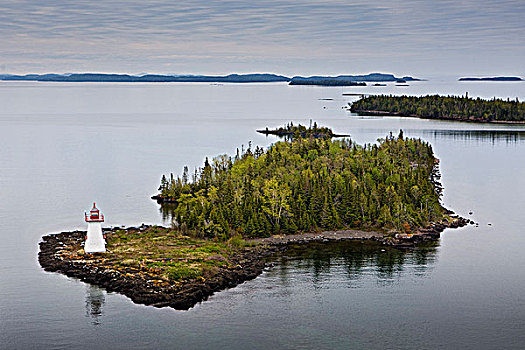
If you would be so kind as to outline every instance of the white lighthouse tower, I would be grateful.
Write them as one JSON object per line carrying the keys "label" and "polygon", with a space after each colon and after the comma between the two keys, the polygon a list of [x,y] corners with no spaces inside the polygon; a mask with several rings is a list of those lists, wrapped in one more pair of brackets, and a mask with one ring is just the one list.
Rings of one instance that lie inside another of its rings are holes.
{"label": "white lighthouse tower", "polygon": [[104,222],[104,217],[96,207],[95,203],[93,203],[93,207],[89,213],[85,213],[85,220],[88,224],[88,229],[84,249],[85,253],[105,252],[105,240],[102,232],[101,223]]}

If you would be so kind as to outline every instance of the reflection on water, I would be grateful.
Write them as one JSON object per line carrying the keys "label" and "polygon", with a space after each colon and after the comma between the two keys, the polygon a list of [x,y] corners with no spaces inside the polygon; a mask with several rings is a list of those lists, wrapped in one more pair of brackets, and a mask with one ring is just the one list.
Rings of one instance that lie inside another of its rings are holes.
{"label": "reflection on water", "polygon": [[423,135],[430,135],[437,139],[444,139],[456,141],[463,141],[470,142],[475,141],[484,143],[489,142],[493,144],[504,142],[509,143],[520,143],[525,141],[525,130],[424,130]]}
{"label": "reflection on water", "polygon": [[166,204],[159,205],[159,211],[161,215],[162,221],[165,224],[172,224],[173,219],[173,213],[176,208],[176,206],[177,205],[168,203]]}
{"label": "reflection on water", "polygon": [[438,242],[430,243],[409,251],[405,251],[386,247],[377,242],[361,241],[347,241],[343,242],[314,243],[307,245],[294,247],[274,257],[270,260],[278,265],[281,282],[286,283],[288,273],[306,275],[310,276],[313,284],[321,284],[336,276],[343,276],[349,284],[363,278],[375,277],[382,285],[391,283],[407,274],[423,277],[428,275],[436,261]]}
{"label": "reflection on water", "polygon": [[105,292],[97,286],[86,284],[86,300],[85,304],[86,308],[86,317],[90,317],[93,325],[97,325],[101,324],[101,318],[103,314],[103,307],[105,303]]}
{"label": "reflection on water", "polygon": [[[417,276],[426,276],[437,259],[437,248],[440,242],[432,242],[421,245],[415,249],[407,251],[386,247],[379,243],[370,241],[343,241],[341,242],[311,243],[307,245],[300,245],[290,248],[284,253],[273,256],[270,261],[278,265],[280,278],[283,285],[288,285],[288,273],[294,274],[298,272],[311,274],[314,285],[333,274],[337,275],[339,271],[333,271],[343,266],[347,280],[357,280],[365,276],[369,277],[372,271],[381,283],[389,283],[403,276],[405,272]],[[163,204],[159,208],[164,224],[172,223],[175,205],[169,204]]]}

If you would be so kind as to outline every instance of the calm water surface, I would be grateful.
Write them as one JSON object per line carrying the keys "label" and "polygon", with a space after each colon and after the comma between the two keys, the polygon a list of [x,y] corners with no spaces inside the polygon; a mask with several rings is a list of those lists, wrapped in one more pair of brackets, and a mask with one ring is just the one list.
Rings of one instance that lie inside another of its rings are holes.
{"label": "calm water surface", "polygon": [[[283,84],[253,85],[160,84],[0,83],[0,348],[12,349],[49,348],[231,348],[244,349],[297,348],[512,349],[525,348],[525,233],[523,228],[525,203],[525,127],[430,121],[410,118],[364,118],[349,114],[343,107],[356,98],[342,93],[465,94],[487,98],[494,96],[525,99],[525,83],[462,83],[441,79],[415,83],[408,87],[362,87],[340,88],[290,87]],[[233,152],[243,144],[266,146],[276,140],[255,133],[254,129],[277,126],[290,121],[307,123],[310,118],[337,131],[350,134],[359,143],[370,142],[403,128],[405,135],[429,140],[441,162],[445,206],[479,222],[479,226],[446,231],[438,244],[406,253],[365,243],[319,245],[294,250],[272,258],[273,265],[256,279],[216,295],[186,312],[135,305],[129,299],[57,274],[43,272],[37,263],[38,241],[47,233],[83,228],[83,213],[95,199],[107,218],[107,225],[133,225],[143,223],[163,223],[157,204],[148,198],[155,193],[162,173],[180,174],[184,165],[200,166],[206,156]]]}

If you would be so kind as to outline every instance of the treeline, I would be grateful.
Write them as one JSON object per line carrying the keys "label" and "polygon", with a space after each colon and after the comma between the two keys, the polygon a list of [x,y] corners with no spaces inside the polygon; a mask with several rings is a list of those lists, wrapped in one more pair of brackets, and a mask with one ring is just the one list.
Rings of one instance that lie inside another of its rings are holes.
{"label": "treeline", "polygon": [[251,147],[233,157],[222,155],[215,158],[210,162],[207,157],[203,167],[191,174],[186,166],[181,177],[163,176],[159,190],[160,199],[169,199],[173,202],[162,207],[171,215],[174,225],[185,232],[224,240],[237,233],[247,237],[263,237],[279,233],[289,233],[350,228],[370,228],[393,229],[406,232],[442,218],[444,211],[439,202],[442,190],[439,181],[439,174],[431,146],[421,140],[403,139],[402,131],[398,137],[390,136],[376,144],[360,146],[348,139],[334,141],[323,138],[302,138],[291,141],[277,142],[266,150]]}
{"label": "treeline", "polygon": [[332,78],[311,78],[293,77],[289,83],[289,85],[307,85],[330,86],[366,86],[366,82],[360,82],[346,79],[336,78],[338,77]]}
{"label": "treeline", "polygon": [[351,106],[351,111],[364,113],[370,112],[394,114],[406,116],[415,116],[423,118],[436,119],[447,119],[486,122],[491,122],[498,121],[525,122],[525,103],[510,99],[504,100],[500,99],[484,100],[479,98],[473,99],[466,97],[430,95],[422,97],[410,96],[373,95],[361,99],[355,102]]}

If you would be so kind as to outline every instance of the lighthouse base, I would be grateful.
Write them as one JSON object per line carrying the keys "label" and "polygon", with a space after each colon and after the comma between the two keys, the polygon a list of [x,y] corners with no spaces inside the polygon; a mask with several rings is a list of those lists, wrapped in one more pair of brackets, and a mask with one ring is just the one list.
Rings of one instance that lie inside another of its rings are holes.
{"label": "lighthouse base", "polygon": [[90,253],[105,252],[106,250],[105,245],[106,243],[104,239],[100,222],[89,222],[88,225],[87,238],[85,242],[84,249],[85,253]]}

